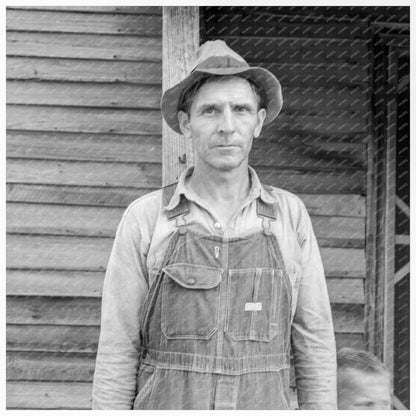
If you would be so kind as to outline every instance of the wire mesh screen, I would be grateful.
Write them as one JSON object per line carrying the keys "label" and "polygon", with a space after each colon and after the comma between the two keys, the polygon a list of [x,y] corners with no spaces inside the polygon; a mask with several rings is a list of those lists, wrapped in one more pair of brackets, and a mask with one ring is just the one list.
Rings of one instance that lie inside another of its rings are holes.
{"label": "wire mesh screen", "polygon": [[[91,390],[100,326],[100,311],[103,280],[116,228],[128,203],[162,186],[162,121],[159,105],[162,89],[162,9],[157,7],[54,7],[9,7],[7,13],[7,408],[91,408]],[[394,382],[394,408],[409,408],[410,317],[409,190],[409,7],[200,7],[200,41],[222,39],[251,65],[266,68],[279,79],[283,94],[283,109],[275,121],[265,126],[259,138],[254,140],[249,161],[265,184],[282,188],[300,196],[308,210],[320,248],[331,305],[337,348],[348,347],[369,351],[386,364]],[[296,379],[291,370],[292,408],[296,408]]]}

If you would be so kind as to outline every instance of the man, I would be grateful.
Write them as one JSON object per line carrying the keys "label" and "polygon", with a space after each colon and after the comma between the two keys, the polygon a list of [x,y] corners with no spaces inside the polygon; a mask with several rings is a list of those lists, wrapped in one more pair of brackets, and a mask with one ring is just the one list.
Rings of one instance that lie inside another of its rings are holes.
{"label": "man", "polygon": [[338,351],[337,359],[338,367],[338,377],[337,381],[338,399],[338,405],[340,410],[391,410],[391,397],[390,374],[386,366],[374,356],[366,351],[349,348],[344,347]]}
{"label": "man", "polygon": [[301,409],[336,409],[336,356],[331,314],[321,259],[309,217],[303,204],[296,196],[275,187],[263,187],[253,169],[247,165],[253,138],[259,137],[263,123],[270,123],[278,114],[282,106],[281,86],[275,76],[263,68],[251,67],[222,41],[212,41],[200,46],[193,70],[184,80],[165,92],[162,98],[162,114],[171,128],[193,142],[196,164],[182,174],[178,183],[138,199],[126,210],[118,229],[104,284],[101,331],[94,382],[93,408],[176,409],[289,409],[290,347],[293,351],[299,404]]}

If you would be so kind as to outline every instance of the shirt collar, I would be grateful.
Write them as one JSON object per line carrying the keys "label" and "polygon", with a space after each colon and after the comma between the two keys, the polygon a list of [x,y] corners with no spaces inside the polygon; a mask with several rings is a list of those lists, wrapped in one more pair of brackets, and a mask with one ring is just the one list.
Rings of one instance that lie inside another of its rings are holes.
{"label": "shirt collar", "polygon": [[[187,178],[192,174],[194,167],[192,166],[183,171],[179,178],[176,188],[170,200],[166,206],[165,204],[165,209],[169,211],[173,209],[178,205],[180,201],[181,195],[184,195],[188,200],[193,199],[187,186]],[[249,194],[248,198],[249,202],[251,202],[256,199],[260,197],[265,203],[271,204],[275,203],[275,201],[271,194],[264,188],[260,181],[257,174],[253,168],[249,166],[250,186]]]}

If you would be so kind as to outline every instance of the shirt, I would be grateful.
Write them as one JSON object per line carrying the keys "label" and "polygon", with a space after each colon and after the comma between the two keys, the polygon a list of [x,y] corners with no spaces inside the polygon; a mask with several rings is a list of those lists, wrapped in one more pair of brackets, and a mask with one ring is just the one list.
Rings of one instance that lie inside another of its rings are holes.
{"label": "shirt", "polygon": [[261,197],[266,203],[277,203],[278,218],[270,224],[270,230],[276,237],[280,246],[292,287],[291,334],[299,407],[303,409],[336,409],[336,352],[331,313],[323,268],[318,246],[306,208],[298,197],[284,190],[274,187],[264,188],[253,168],[249,168],[250,186],[248,197],[226,227],[220,223],[204,205],[203,201],[188,187],[188,180],[193,171],[191,167],[182,173],[175,191],[167,206],[163,205],[162,190],[150,193],[134,201],[125,211],[117,230],[104,281],[102,302],[101,327],[93,385],[93,409],[131,409],[135,398],[140,349],[140,332],[139,317],[141,308],[154,275],[159,269],[171,237],[176,229],[175,222],[168,219],[166,212],[178,206],[182,194],[189,200],[190,212],[187,216],[187,224],[210,234],[233,238],[261,228],[261,221],[256,212],[256,199]]}

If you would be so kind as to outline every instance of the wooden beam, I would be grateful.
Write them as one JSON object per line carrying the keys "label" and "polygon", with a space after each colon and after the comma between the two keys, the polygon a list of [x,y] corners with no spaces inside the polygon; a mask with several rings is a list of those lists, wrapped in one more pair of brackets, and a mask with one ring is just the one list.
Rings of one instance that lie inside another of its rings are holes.
{"label": "wooden beam", "polygon": [[408,205],[400,198],[396,195],[396,206],[406,215],[410,218],[410,209]]}
{"label": "wooden beam", "polygon": [[406,275],[410,273],[410,263],[407,263],[407,264],[397,271],[394,276],[394,285],[403,279]]}
{"label": "wooden beam", "polygon": [[[199,7],[163,7],[163,58],[162,62],[163,78],[163,91],[164,91],[182,80],[187,74],[199,45]],[[163,165],[162,172],[164,186],[175,182],[182,171],[193,163],[193,158],[192,143],[184,141],[183,137],[173,132],[163,119]]]}

